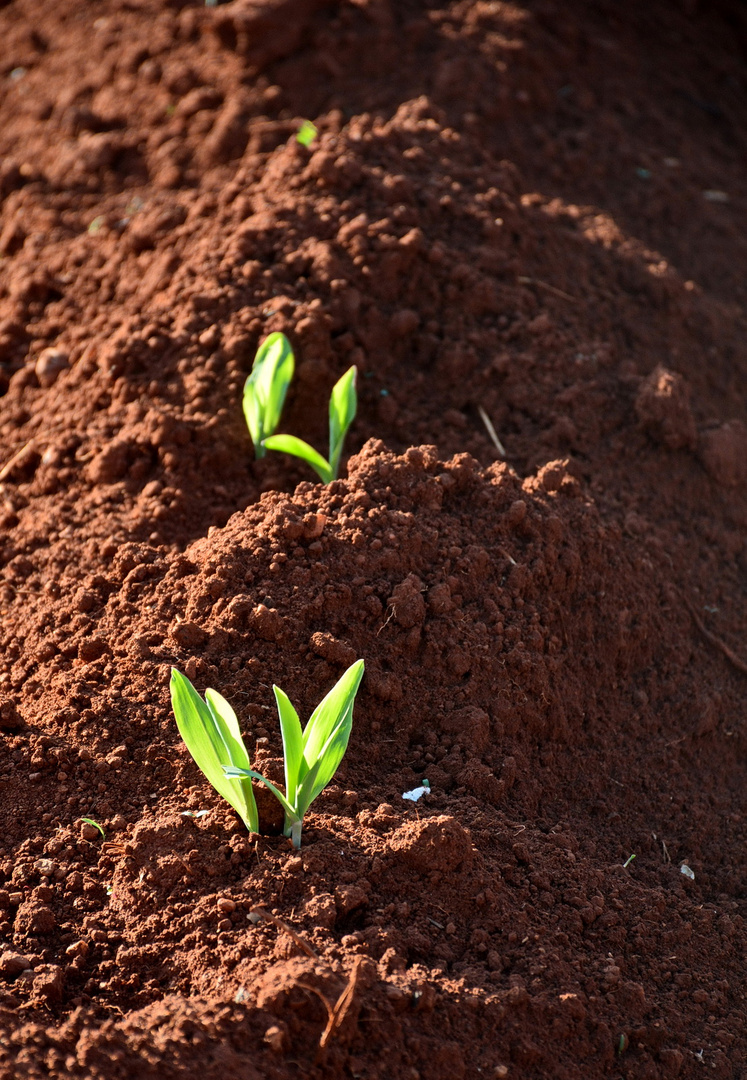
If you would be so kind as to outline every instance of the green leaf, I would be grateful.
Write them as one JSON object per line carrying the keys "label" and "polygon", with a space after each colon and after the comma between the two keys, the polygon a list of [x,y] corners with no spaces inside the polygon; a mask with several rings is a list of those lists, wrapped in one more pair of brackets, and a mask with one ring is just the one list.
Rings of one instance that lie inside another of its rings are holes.
{"label": "green leaf", "polygon": [[315,125],[310,121],[304,119],[296,135],[297,142],[306,147],[310,145],[318,135],[318,131]]}
{"label": "green leaf", "polygon": [[345,753],[352,725],[353,704],[364,672],[364,661],[360,660],[351,665],[314,711],[305,729],[303,739],[303,756],[309,771],[318,760],[321,764],[316,779],[312,800],[329,783]]}
{"label": "green leaf", "polygon": [[278,711],[283,741],[286,791],[287,798],[291,804],[295,803],[297,787],[299,783],[303,778],[299,773],[303,762],[303,736],[300,722],[296,711],[285,692],[274,684],[273,689]]}
{"label": "green leaf", "polygon": [[319,765],[310,794],[308,805],[322,792],[334,775],[346,751],[352,726],[352,720],[353,702],[351,701],[347,709],[323,746],[318,759]]}
{"label": "green leaf", "polygon": [[264,456],[263,440],[274,432],[279,422],[284,404],[288,386],[293,377],[295,363],[292,348],[284,334],[277,332],[268,336],[257,351],[251,373],[245,383],[243,397],[243,410],[258,459]]}
{"label": "green leaf", "polygon": [[281,452],[286,452],[303,460],[315,470],[325,484],[334,479],[330,465],[323,457],[306,442],[292,435],[282,434],[280,435],[273,435],[263,440],[262,444],[264,448]]}
{"label": "green leaf", "polygon": [[314,710],[305,729],[303,739],[303,751],[305,760],[309,766],[317,759],[323,747],[341,720],[350,710],[362,678],[364,671],[364,660],[358,660],[347,670]]}
{"label": "green leaf", "polygon": [[234,765],[250,768],[250,760],[240,732],[238,721],[235,712],[227,701],[215,690],[208,688],[205,693],[205,700],[213,720],[229,753],[229,761]]}
{"label": "green leaf", "polygon": [[215,789],[240,815],[248,830],[256,833],[258,829],[258,815],[250,779],[239,785],[229,782],[223,772],[223,766],[249,767],[249,759],[232,709],[221,695],[208,690],[208,702],[203,701],[188,679],[173,667],[170,687],[173,712],[182,738],[195,762]]}
{"label": "green leaf", "polygon": [[339,462],[346,434],[356,414],[357,408],[356,378],[357,374],[356,367],[352,366],[338,381],[333,388],[329,405],[329,424],[330,466],[333,480],[337,477]]}
{"label": "green leaf", "polygon": [[106,840],[105,832],[102,826],[98,822],[91,818],[87,817],[82,817],[80,820],[85,823],[95,827],[101,834],[102,838]]}
{"label": "green leaf", "polygon": [[317,779],[322,765],[322,760],[318,759],[308,771],[298,789],[296,801],[296,809],[298,816],[302,819],[319,791],[315,792],[315,787],[317,783]]}

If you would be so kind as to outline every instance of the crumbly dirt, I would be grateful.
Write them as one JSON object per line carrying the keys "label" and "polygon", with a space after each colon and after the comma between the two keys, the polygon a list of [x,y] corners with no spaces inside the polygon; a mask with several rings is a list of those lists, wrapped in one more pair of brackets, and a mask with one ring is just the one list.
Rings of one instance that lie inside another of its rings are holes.
{"label": "crumbly dirt", "polygon": [[[747,1076],[746,912],[747,238],[747,18],[740,3],[588,0],[239,0],[212,7],[185,0],[3,0],[0,12],[0,1070],[2,1080],[466,1079]],[[257,767],[282,782],[282,754],[271,684],[281,684],[305,718],[352,659],[366,658],[349,751],[333,782],[309,811],[300,852],[283,839],[273,799],[260,798],[262,835],[251,835],[201,776],[179,739],[167,695],[172,664],[233,703]],[[358,365],[360,403],[340,479],[325,487],[283,454],[255,461],[239,401],[260,338],[280,329],[298,354],[282,426],[324,448],[328,391],[347,366]],[[304,117],[320,130],[308,149],[294,138]],[[428,778],[432,791],[414,804],[401,796]]]}

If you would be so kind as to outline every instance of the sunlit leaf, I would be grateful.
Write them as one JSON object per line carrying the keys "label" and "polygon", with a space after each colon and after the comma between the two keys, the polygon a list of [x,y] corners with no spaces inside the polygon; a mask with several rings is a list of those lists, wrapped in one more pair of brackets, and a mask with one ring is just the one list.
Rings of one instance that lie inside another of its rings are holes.
{"label": "sunlit leaf", "polygon": [[263,440],[274,432],[279,422],[289,385],[294,373],[295,361],[290,343],[284,334],[277,332],[268,336],[257,351],[251,373],[245,383],[243,397],[243,410],[255,449],[255,455],[259,458],[264,456]]}

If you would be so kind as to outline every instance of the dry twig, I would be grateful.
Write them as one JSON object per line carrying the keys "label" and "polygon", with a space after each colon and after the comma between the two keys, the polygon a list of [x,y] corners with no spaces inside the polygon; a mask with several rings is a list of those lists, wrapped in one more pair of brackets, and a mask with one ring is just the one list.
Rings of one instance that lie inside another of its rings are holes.
{"label": "dry twig", "polygon": [[540,280],[524,276],[518,276],[517,281],[522,284],[533,285],[542,288],[566,300],[575,303],[579,303],[578,299],[550,284]]}
{"label": "dry twig", "polygon": [[347,984],[333,1006],[323,993],[317,988],[308,983],[298,981],[297,985],[310,992],[314,993],[322,1002],[327,1010],[328,1018],[326,1026],[320,1037],[317,1058],[317,1062],[321,1061],[328,1045],[335,1034],[341,1027],[353,1005],[362,967],[362,959],[357,957]]}
{"label": "dry twig", "polygon": [[29,440],[20,448],[0,470],[0,482],[3,482],[9,476],[17,462],[21,459],[29,447],[33,445],[33,440]]}
{"label": "dry twig", "polygon": [[478,411],[491,439],[499,454],[505,459],[506,457],[506,450],[497,434],[494,426],[490,418],[487,413],[481,405],[478,405]]}
{"label": "dry twig", "polygon": [[308,942],[303,938],[287,923],[261,907],[255,907],[251,909],[250,914],[270,922],[287,933],[303,952],[312,959],[319,960],[319,956]]}
{"label": "dry twig", "polygon": [[694,607],[687,597],[683,597],[685,603],[696,626],[706,640],[720,650],[736,669],[747,675],[747,664],[722,640],[706,628],[696,611]]}
{"label": "dry twig", "polygon": [[348,982],[329,1015],[328,1022],[320,1038],[319,1049],[324,1050],[334,1034],[341,1026],[353,1005],[356,990],[362,967],[362,959],[357,956]]}

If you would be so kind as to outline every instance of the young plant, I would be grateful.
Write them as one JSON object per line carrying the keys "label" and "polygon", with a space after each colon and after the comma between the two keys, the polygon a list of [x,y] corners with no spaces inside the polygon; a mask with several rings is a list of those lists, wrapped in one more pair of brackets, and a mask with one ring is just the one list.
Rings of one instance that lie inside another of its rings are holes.
{"label": "young plant", "polygon": [[318,131],[315,125],[310,120],[303,120],[299,129],[296,135],[296,141],[300,144],[308,148],[317,137]]}
{"label": "young plant", "polygon": [[258,813],[250,778],[237,783],[226,778],[223,769],[225,765],[249,769],[250,762],[233,709],[221,695],[212,689],[207,689],[204,702],[188,679],[173,667],[170,684],[172,706],[178,729],[193,759],[212,785],[237,812],[250,832],[258,833]]}
{"label": "young plant", "polygon": [[247,425],[251,435],[257,459],[265,455],[264,440],[274,432],[279,422],[289,384],[294,374],[294,356],[290,343],[284,334],[277,332],[268,336],[257,351],[252,370],[245,383],[243,394],[243,409]]}
{"label": "young plant", "polygon": [[235,714],[223,697],[214,690],[207,689],[204,702],[188,679],[172,668],[171,685],[172,706],[180,733],[195,762],[213,786],[239,814],[250,832],[258,832],[258,813],[252,787],[252,778],[266,785],[279,800],[285,812],[285,835],[291,837],[295,849],[300,847],[303,817],[311,804],[332,779],[346,751],[352,725],[353,703],[364,672],[364,660],[359,660],[350,667],[316,708],[303,732],[296,711],[285,693],[278,686],[273,686],[279,714],[284,749],[286,794],[282,794],[274,784],[252,769]]}
{"label": "young plant", "polygon": [[364,671],[364,660],[357,660],[343,675],[316,708],[303,731],[296,711],[286,694],[277,686],[273,686],[278,710],[283,741],[286,794],[282,794],[275,785],[260,774],[246,767],[224,766],[223,771],[226,777],[244,782],[250,777],[259,780],[273,792],[285,811],[284,835],[291,838],[294,848],[300,848],[303,818],[310,805],[331,781],[346,751],[352,725],[353,705]]}
{"label": "young plant", "polygon": [[340,378],[333,388],[329,405],[329,460],[327,460],[306,442],[294,436],[285,434],[271,435],[263,440],[263,448],[288,453],[305,461],[314,469],[325,484],[337,478],[339,464],[345,437],[357,411],[356,377],[357,370],[354,365]]}

